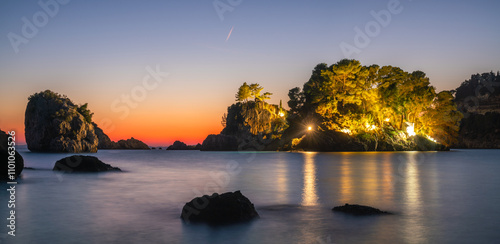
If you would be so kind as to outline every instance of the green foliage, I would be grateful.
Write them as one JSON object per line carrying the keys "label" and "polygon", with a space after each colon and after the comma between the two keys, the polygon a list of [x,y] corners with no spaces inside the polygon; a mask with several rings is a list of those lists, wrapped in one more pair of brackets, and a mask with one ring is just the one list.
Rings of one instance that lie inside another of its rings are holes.
{"label": "green foliage", "polygon": [[77,111],[83,116],[88,123],[92,123],[92,117],[94,113],[91,112],[87,107],[88,107],[88,103],[86,103],[82,105],[77,107]]}
{"label": "green foliage", "polygon": [[252,95],[251,89],[250,91],[250,86],[245,82],[238,90],[237,94],[236,95],[236,101],[241,102],[245,101],[244,102],[248,101],[249,97],[250,99]]}
{"label": "green foliage", "polygon": [[256,101],[263,101],[269,99],[272,94],[273,93],[265,92],[265,93],[261,95],[261,91],[264,89],[260,85],[256,83],[252,84],[249,85],[245,82],[238,90],[237,94],[235,95],[236,99],[236,101],[241,102],[248,102],[250,98],[253,98],[255,102]]}
{"label": "green foliage", "polygon": [[[223,117],[221,123],[224,127],[222,134],[232,135],[236,135],[244,133],[249,133],[255,135],[263,134],[275,139],[281,137],[281,133],[287,126],[286,118],[287,112],[281,106],[268,104],[265,100],[270,98],[271,93],[267,92],[261,94],[263,88],[258,84],[250,84],[244,83],[238,90],[236,97],[237,103],[230,106],[227,113]],[[253,98],[253,101],[248,99]]]}
{"label": "green foliage", "polygon": [[58,118],[69,123],[76,114],[75,113],[77,112],[82,115],[87,122],[91,124],[93,114],[88,108],[88,104],[86,103],[80,106],[76,105],[68,98],[64,95],[59,94],[49,90],[45,90],[45,91],[33,94],[28,99],[30,102],[39,99],[50,101],[56,104],[56,108],[51,115],[54,118]]}
{"label": "green foliage", "polygon": [[289,95],[290,99],[289,104],[292,114],[297,114],[301,117],[305,117],[307,112],[312,110],[320,117],[322,130],[333,130],[345,132],[354,135],[360,135],[359,139],[371,141],[380,138],[393,138],[400,135],[404,129],[404,123],[413,123],[417,134],[423,134],[434,138],[445,145],[449,145],[457,135],[459,122],[462,115],[456,110],[451,92],[442,92],[437,94],[423,71],[408,73],[397,67],[389,66],[378,67],[378,65],[362,66],[359,61],[345,59],[328,67],[326,64],[317,64],[308,82],[304,84],[303,93],[297,88],[290,90]]}

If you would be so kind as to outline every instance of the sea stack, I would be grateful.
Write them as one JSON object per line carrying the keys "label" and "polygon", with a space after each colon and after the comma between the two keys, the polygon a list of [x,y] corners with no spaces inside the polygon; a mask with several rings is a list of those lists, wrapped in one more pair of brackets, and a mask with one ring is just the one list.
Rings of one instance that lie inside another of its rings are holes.
{"label": "sea stack", "polygon": [[30,151],[39,152],[69,152],[73,153],[90,152],[97,152],[98,138],[95,133],[91,118],[92,114],[87,108],[86,104],[79,106],[74,104],[70,99],[65,96],[47,90],[36,94],[29,97],[29,101],[25,113],[25,134],[27,146]]}

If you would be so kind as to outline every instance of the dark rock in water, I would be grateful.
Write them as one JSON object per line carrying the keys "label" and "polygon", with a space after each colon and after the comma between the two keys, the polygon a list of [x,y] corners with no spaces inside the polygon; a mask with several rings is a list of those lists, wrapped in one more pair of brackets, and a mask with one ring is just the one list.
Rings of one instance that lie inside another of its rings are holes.
{"label": "dark rock in water", "polygon": [[48,90],[35,94],[29,97],[29,101],[25,113],[25,136],[27,145],[29,150],[39,152],[71,152],[75,153],[82,152],[97,152],[98,139],[94,131],[94,127],[91,122],[92,113],[87,108],[86,104],[81,106],[75,105],[71,100],[66,97]]}
{"label": "dark rock in water", "polygon": [[180,141],[176,141],[172,144],[174,145],[169,146],[166,150],[200,150],[201,146],[201,144],[197,144],[196,146],[192,145],[187,145],[184,143]]}
{"label": "dark rock in water", "polygon": [[120,140],[115,144],[117,144],[117,148],[114,149],[131,149],[146,150],[150,150],[150,147],[146,144],[143,142],[132,137],[132,138],[125,140]]}
{"label": "dark rock in water", "polygon": [[16,151],[14,151],[14,155],[15,159],[14,162],[15,168],[13,176],[16,178],[12,179],[8,179],[9,173],[8,168],[9,170],[9,156],[11,156],[12,151],[9,151],[9,144],[8,146],[9,140],[9,135],[3,131],[0,130],[0,180],[2,181],[13,180],[18,177],[21,173],[24,167],[24,160],[22,156]]}
{"label": "dark rock in water", "polygon": [[172,145],[167,148],[166,150],[189,150],[189,147],[184,143],[180,141],[175,141]]}
{"label": "dark rock in water", "polygon": [[234,136],[220,134],[216,135],[212,134],[207,136],[207,137],[203,142],[201,149],[203,151],[237,151],[238,149],[238,141],[236,137]]}
{"label": "dark rock in water", "polygon": [[194,146],[194,150],[201,150],[202,148],[202,144],[198,143],[198,144]]}
{"label": "dark rock in water", "polygon": [[150,148],[146,144],[139,140],[133,138],[126,140],[121,140],[117,142],[111,141],[111,139],[106,135],[102,129],[97,126],[97,124],[93,123],[98,140],[99,138],[98,149],[136,149],[149,150]]}
{"label": "dark rock in water", "polygon": [[386,214],[390,214],[389,212],[383,211],[380,210],[372,207],[354,204],[347,204],[347,203],[343,206],[338,206],[333,208],[332,210],[335,211],[343,212],[348,214],[357,215],[373,215]]}
{"label": "dark rock in water", "polygon": [[68,157],[64,158],[57,161],[54,166],[53,171],[76,172],[94,172],[115,171],[121,171],[119,168],[106,164],[101,161],[96,157],[90,156],[75,155]]}
{"label": "dark rock in water", "polygon": [[259,217],[259,216],[254,206],[249,199],[242,195],[240,191],[235,191],[234,193],[230,192],[219,195],[220,194],[215,193],[211,196],[205,195],[201,197],[197,197],[184,205],[181,215],[182,219],[187,222],[201,222],[211,224],[229,224],[248,221]]}

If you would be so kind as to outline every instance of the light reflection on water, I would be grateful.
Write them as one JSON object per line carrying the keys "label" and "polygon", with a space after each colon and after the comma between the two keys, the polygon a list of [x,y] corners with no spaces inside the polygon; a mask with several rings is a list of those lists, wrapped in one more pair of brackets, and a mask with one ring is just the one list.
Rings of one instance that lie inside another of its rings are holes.
{"label": "light reflection on water", "polygon": [[303,172],[304,182],[302,197],[302,206],[312,206],[317,205],[318,197],[316,193],[316,168],[314,158],[316,153],[312,152],[303,152],[304,160],[304,168]]}
{"label": "light reflection on water", "polygon": [[[397,153],[236,153],[149,151],[99,151],[96,155],[105,162],[124,169],[125,173],[56,175],[49,170],[55,161],[67,155],[24,153],[26,165],[39,170],[26,170],[17,188],[19,231],[15,243],[66,243],[69,239],[76,243],[99,243],[110,242],[133,243],[146,241],[156,243],[379,243],[452,243],[489,242],[500,238],[497,228],[500,211],[496,205],[500,202],[499,151],[463,151],[432,153],[403,152]],[[227,227],[214,227],[184,224],[179,217],[182,205],[197,195],[212,190],[222,192],[240,190],[254,203],[262,219],[250,223]],[[331,208],[346,203],[369,205],[396,213],[396,215],[359,218],[331,212]],[[7,225],[3,214],[7,212],[6,204],[0,204],[1,225]],[[239,171],[228,172],[228,165],[235,161]],[[7,191],[0,191],[0,199],[7,199]]]}

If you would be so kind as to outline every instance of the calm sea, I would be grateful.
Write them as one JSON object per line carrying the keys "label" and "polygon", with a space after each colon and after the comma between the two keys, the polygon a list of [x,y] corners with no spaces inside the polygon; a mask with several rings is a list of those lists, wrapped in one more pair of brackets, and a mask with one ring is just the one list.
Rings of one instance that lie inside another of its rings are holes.
{"label": "calm sea", "polygon": [[[20,152],[24,158],[26,166],[34,168],[24,170],[16,191],[16,237],[7,236],[8,201],[9,193],[5,190],[0,192],[1,243],[277,243],[500,243],[500,150],[453,150],[449,152],[345,153],[227,152],[171,151],[162,150],[136,151],[102,150],[93,155],[107,163],[121,168],[124,172],[92,174],[64,174],[51,172],[54,162],[68,155],[32,153],[21,147]],[[194,197],[215,192],[221,192],[240,190],[254,203],[261,218],[251,223],[219,227],[186,224],[179,218],[183,204]],[[346,203],[369,205],[396,214],[384,216],[357,217],[331,211],[332,207]],[[0,185],[4,189],[8,187],[5,183]]]}

